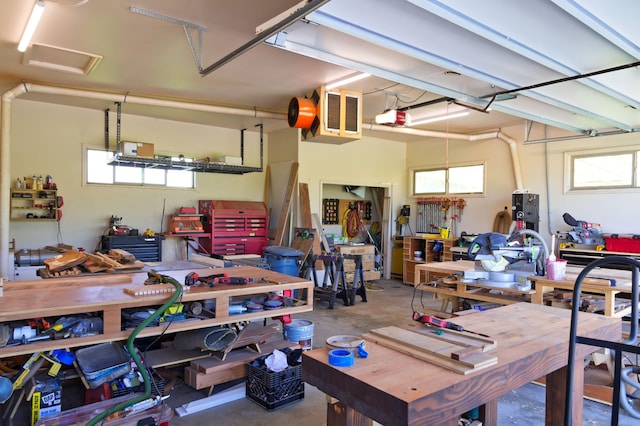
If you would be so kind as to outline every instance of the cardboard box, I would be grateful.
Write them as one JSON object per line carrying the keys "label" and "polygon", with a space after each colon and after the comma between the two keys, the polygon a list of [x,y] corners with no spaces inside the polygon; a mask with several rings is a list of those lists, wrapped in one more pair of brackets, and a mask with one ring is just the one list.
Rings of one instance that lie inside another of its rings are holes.
{"label": "cardboard box", "polygon": [[137,157],[154,158],[154,144],[149,143],[135,142],[131,142],[123,141],[121,144],[121,154],[124,156],[133,157]]}
{"label": "cardboard box", "polygon": [[[361,255],[362,259],[362,269],[363,271],[375,269],[375,255],[371,254],[366,255]],[[355,260],[351,259],[345,259],[343,265],[345,272],[355,272]]]}
{"label": "cardboard box", "polygon": [[367,254],[371,255],[375,255],[375,246],[371,245],[338,245],[338,251],[342,254],[367,255]]}
{"label": "cardboard box", "polygon": [[31,399],[32,405],[32,420],[31,424],[35,425],[39,419],[53,416],[61,412],[61,401],[62,389],[60,381],[47,375],[39,375],[36,379],[36,387]]}
{"label": "cardboard box", "polygon": [[[365,282],[373,280],[377,280],[381,278],[381,272],[379,271],[374,270],[368,271],[364,270],[366,271],[363,271],[363,277]],[[348,283],[352,283],[353,282],[355,277],[355,273],[354,272],[350,272],[345,274],[346,279]]]}
{"label": "cardboard box", "polygon": [[221,156],[219,160],[224,163],[228,165],[242,166],[242,159],[241,157],[229,156]]}

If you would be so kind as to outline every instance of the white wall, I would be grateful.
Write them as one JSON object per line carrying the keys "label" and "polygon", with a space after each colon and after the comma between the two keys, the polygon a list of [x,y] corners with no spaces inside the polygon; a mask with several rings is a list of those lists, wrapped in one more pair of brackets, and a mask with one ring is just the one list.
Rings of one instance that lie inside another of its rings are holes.
{"label": "white wall", "polygon": [[[122,223],[143,231],[148,228],[160,233],[166,229],[168,215],[174,213],[180,206],[196,206],[199,199],[217,199],[262,201],[264,192],[264,173],[250,173],[243,175],[200,173],[196,174],[197,186],[196,190],[89,185],[83,184],[83,144],[104,147],[104,112],[17,99],[14,101],[10,150],[11,178],[13,183],[18,176],[52,175],[59,188],[59,195],[64,197],[63,217],[58,231],[56,222],[35,223],[10,221],[10,238],[16,238],[16,248],[40,248],[60,242],[93,250],[108,225],[110,216],[115,215],[123,217]],[[127,115],[124,105],[122,119],[122,140],[154,143],[156,153],[215,158],[224,155],[240,156],[240,131]],[[245,135],[245,165],[259,166],[259,132],[246,130]],[[167,239],[163,244],[163,258],[170,260],[182,257],[184,249],[181,241]],[[114,114],[110,119],[111,146],[115,147],[116,121]],[[266,166],[267,138],[265,134],[265,162]]]}
{"label": "white wall", "polygon": [[[263,200],[265,173],[250,173],[243,175],[197,174],[197,190],[183,190],[83,185],[82,145],[104,146],[104,112],[17,99],[13,103],[10,155],[11,179],[35,174],[52,175],[64,199],[63,216],[59,230],[55,222],[32,223],[11,221],[10,238],[15,238],[17,248],[39,248],[61,242],[91,250],[95,247],[111,215],[123,216],[123,223],[142,230],[164,231],[168,216],[181,206],[195,206],[200,199]],[[444,140],[402,143],[394,141],[392,133],[385,139],[367,137],[341,145],[306,142],[296,143],[298,129],[288,129],[265,136],[265,162],[291,160],[300,162],[299,181],[309,184],[311,212],[322,214],[322,184],[331,183],[390,188],[391,224],[404,204],[416,204],[410,197],[409,178],[411,168],[445,164],[447,154]],[[640,200],[639,192],[611,192],[576,195],[563,193],[563,155],[567,151],[591,148],[638,145],[634,134],[538,144],[524,144],[525,127],[511,127],[501,131],[517,140],[524,187],[540,195],[541,233],[547,238],[549,225],[552,232],[569,230],[562,220],[562,213],[569,212],[578,220],[600,223],[605,233],[640,233],[640,226],[635,223],[634,211]],[[468,204],[456,229],[470,233],[488,232],[491,228],[495,214],[506,206],[511,207],[511,194],[516,185],[507,143],[497,139],[470,142],[453,140],[449,140],[448,163],[453,165],[481,159],[487,163],[487,194],[482,197],[465,197]],[[122,121],[122,139],[154,143],[157,153],[197,156],[239,155],[240,131],[127,115],[124,105]],[[248,130],[245,134],[245,154],[248,165],[259,165],[259,132]],[[183,247],[176,241],[165,241],[163,255],[168,260],[183,258]],[[111,142],[115,142],[115,116],[111,116]],[[269,154],[269,135],[274,140]]]}
{"label": "white wall", "polygon": [[[300,164],[299,181],[308,183],[311,208],[311,213],[317,213],[321,219],[322,207],[322,185],[326,183],[347,184],[357,186],[363,186],[387,188],[391,196],[388,207],[391,211],[390,224],[393,228],[393,220],[399,211],[400,207],[406,201],[406,145],[392,140],[378,139],[365,136],[360,140],[340,145],[326,144],[314,142],[301,142],[299,149],[299,160]],[[388,239],[384,243],[384,247],[392,247],[392,242]]]}
{"label": "white wall", "polygon": [[[634,219],[635,206],[640,205],[640,192],[609,191],[597,193],[569,194],[564,192],[564,152],[608,147],[631,146],[638,148],[638,136],[633,134],[530,144],[524,144],[525,129],[522,125],[500,130],[516,140],[522,172],[523,187],[540,196],[540,215],[539,232],[549,243],[551,233],[568,231],[572,228],[564,223],[562,216],[566,211],[577,219],[600,224],[605,233],[640,233],[640,227]],[[458,232],[479,233],[491,231],[495,215],[506,206],[511,207],[511,194],[517,188],[507,143],[496,138],[472,142],[449,140],[449,164],[454,165],[476,160],[485,160],[487,165],[487,191],[484,197],[464,197],[468,204],[458,225]],[[407,169],[436,165],[441,166],[445,164],[445,141],[437,140],[407,144]],[[528,135],[530,140],[539,139],[544,136],[540,126]],[[557,132],[546,134],[549,138],[561,135]],[[415,199],[410,203],[415,206]]]}

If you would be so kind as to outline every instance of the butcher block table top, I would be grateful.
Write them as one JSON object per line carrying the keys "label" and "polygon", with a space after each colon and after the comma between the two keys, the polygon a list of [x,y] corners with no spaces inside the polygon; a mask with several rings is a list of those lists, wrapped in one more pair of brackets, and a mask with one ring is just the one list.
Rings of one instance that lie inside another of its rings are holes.
{"label": "butcher block table top", "polygon": [[[303,380],[338,400],[347,409],[347,414],[338,421],[328,413],[327,424],[366,424],[372,419],[386,426],[401,425],[458,425],[458,416],[480,405],[485,425],[497,424],[497,399],[508,392],[546,375],[547,391],[547,424],[563,424],[571,310],[524,303],[519,303],[456,318],[456,322],[469,330],[486,334],[496,341],[497,346],[489,352],[498,358],[497,364],[467,375],[460,374],[369,341],[366,345],[368,358],[356,358],[352,367],[333,367],[328,362],[328,351],[325,347],[303,353],[302,372]],[[621,319],[580,312],[578,334],[606,340],[618,341],[621,337]],[[582,359],[597,348],[578,345],[573,389],[583,389]],[[582,424],[582,393],[574,392],[573,424]],[[433,333],[428,327],[422,327],[424,333]]]}

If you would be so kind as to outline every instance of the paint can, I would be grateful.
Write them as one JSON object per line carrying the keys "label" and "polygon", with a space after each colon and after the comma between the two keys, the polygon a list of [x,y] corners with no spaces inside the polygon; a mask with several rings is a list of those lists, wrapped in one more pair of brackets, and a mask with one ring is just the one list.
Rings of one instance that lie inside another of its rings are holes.
{"label": "paint can", "polygon": [[284,324],[283,328],[284,338],[288,341],[298,343],[304,351],[313,349],[313,333],[314,325],[312,321],[301,319],[294,319],[288,324]]}

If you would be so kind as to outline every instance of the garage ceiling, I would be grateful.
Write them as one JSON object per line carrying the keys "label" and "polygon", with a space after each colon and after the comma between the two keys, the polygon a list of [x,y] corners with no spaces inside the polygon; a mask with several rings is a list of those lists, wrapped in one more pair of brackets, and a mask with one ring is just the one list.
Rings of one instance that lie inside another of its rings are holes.
{"label": "garage ceiling", "polygon": [[[290,97],[303,96],[319,86],[362,71],[372,75],[343,88],[363,92],[363,122],[368,123],[386,109],[408,109],[413,118],[441,115],[465,106],[468,116],[415,126],[419,129],[469,134],[488,131],[528,121],[560,128],[574,135],[601,135],[640,129],[640,28],[635,21],[640,14],[640,3],[634,0],[535,0],[521,1],[499,0],[339,0],[302,2],[294,0],[233,0],[135,0],[44,0],[45,10],[30,47],[23,55],[16,48],[35,1],[0,0],[0,87],[3,91],[25,82],[123,95],[123,112],[235,128],[252,127],[260,120],[268,131],[288,127],[284,116]],[[127,103],[126,96],[140,96],[279,113],[282,121]],[[112,101],[29,92],[24,98],[100,109],[113,108]],[[296,7],[311,11],[289,25],[274,27]],[[264,42],[256,39],[256,27],[272,28],[274,35]],[[408,141],[422,138],[399,134],[398,140]]]}

